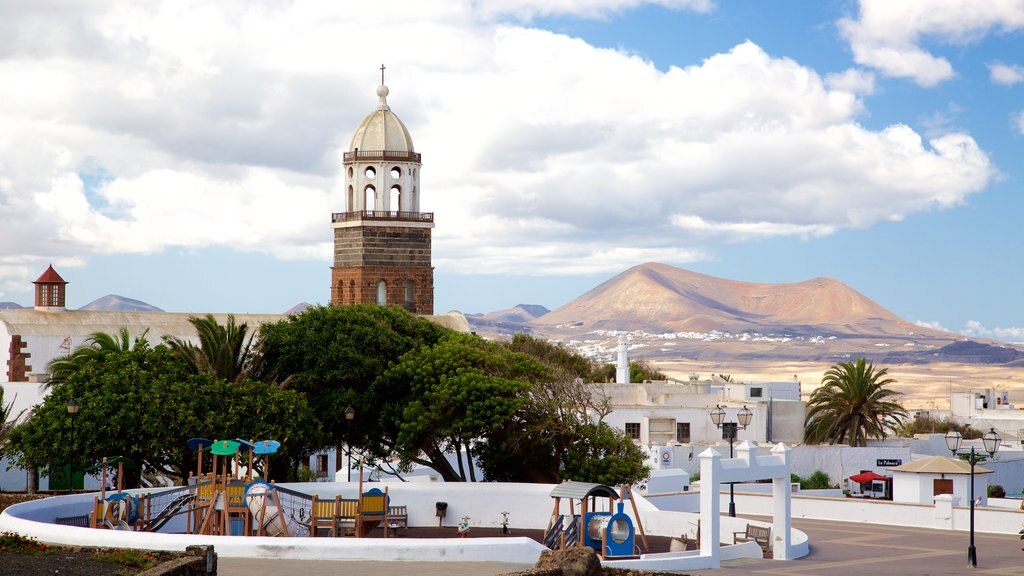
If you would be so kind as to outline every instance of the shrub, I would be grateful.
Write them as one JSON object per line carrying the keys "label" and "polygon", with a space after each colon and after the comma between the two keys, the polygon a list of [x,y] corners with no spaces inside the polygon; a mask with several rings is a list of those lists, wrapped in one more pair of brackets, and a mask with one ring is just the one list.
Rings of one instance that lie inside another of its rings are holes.
{"label": "shrub", "polygon": [[34,538],[27,537],[14,532],[4,532],[0,534],[0,551],[18,554],[22,554],[36,556],[45,555],[51,553],[47,545],[40,543]]}
{"label": "shrub", "polygon": [[1004,498],[1006,495],[1005,489],[1000,485],[995,484],[987,486],[987,493],[988,497],[995,498]]}
{"label": "shrub", "polygon": [[821,470],[817,470],[805,479],[801,480],[801,489],[805,490],[812,489],[828,489],[832,487],[831,481],[828,475]]}

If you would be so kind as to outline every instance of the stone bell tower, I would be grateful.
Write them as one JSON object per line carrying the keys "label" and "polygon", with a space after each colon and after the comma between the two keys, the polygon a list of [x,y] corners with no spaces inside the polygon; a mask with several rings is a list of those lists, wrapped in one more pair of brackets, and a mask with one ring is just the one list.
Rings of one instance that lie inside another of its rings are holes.
{"label": "stone bell tower", "polygon": [[431,231],[434,226],[432,213],[420,212],[419,179],[421,155],[415,151],[408,129],[391,110],[386,100],[390,90],[384,84],[382,65],[382,84],[377,88],[378,106],[362,122],[354,133],[349,150],[342,155],[345,178],[345,212],[332,214],[334,245],[330,302],[334,305],[368,304],[399,305],[416,314],[433,315],[433,270],[431,256]]}

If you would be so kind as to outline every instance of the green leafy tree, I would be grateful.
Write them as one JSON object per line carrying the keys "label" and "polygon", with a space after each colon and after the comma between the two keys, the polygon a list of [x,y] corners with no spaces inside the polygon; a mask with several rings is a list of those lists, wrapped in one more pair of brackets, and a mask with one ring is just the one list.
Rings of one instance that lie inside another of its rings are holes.
{"label": "green leafy tree", "polygon": [[[374,382],[405,353],[422,346],[435,344],[451,331],[399,308],[371,305],[311,307],[278,322],[263,324],[260,329],[259,349],[266,379],[280,382],[289,389],[304,393],[325,431],[323,448],[350,444],[359,447],[371,462],[387,459],[394,454],[405,404],[409,396],[410,382],[396,381],[373,387]],[[349,405],[356,410],[355,418],[349,423],[343,415]]]}
{"label": "green leafy tree", "polygon": [[[475,480],[473,445],[476,439],[486,438],[507,425],[514,414],[525,406],[529,383],[545,376],[548,371],[543,365],[529,356],[472,335],[452,333],[433,346],[423,346],[406,354],[374,384],[390,391],[407,382],[412,384],[404,404],[396,449],[405,462],[417,462],[435,469],[448,481]],[[457,471],[445,456],[446,450],[455,453]],[[468,464],[463,465],[462,452]]]}
{"label": "green leafy tree", "polygon": [[200,343],[198,347],[187,340],[167,335],[164,340],[173,353],[195,374],[206,374],[226,381],[238,383],[250,378],[260,368],[257,356],[252,353],[252,336],[248,336],[248,325],[245,323],[237,324],[234,315],[229,315],[225,325],[221,325],[211,313],[203,317],[193,317],[188,320],[195,327]]}
{"label": "green leafy tree", "polygon": [[609,413],[607,398],[595,393],[592,387],[578,378],[569,380],[547,380],[533,383],[530,387],[527,404],[515,414],[508,424],[481,441],[477,449],[487,479],[495,481],[557,483],[565,479],[589,482],[620,483],[633,483],[647,477],[646,454],[621,432],[610,427],[601,420]]}
{"label": "green leafy tree", "polygon": [[[216,439],[240,437],[250,439],[272,438],[281,441],[283,453],[298,458],[320,442],[318,424],[302,395],[272,385],[252,382],[234,384],[202,374],[192,374],[164,345],[153,348],[136,346],[132,350],[108,353],[101,361],[88,363],[56,387],[25,423],[11,432],[11,453],[18,464],[26,468],[60,467],[74,459],[76,466],[87,467],[100,461],[103,456],[126,456],[141,466],[125,478],[128,487],[140,485],[142,475],[161,474],[182,482],[193,465],[194,457],[184,444],[188,438],[200,436]],[[69,425],[66,402],[74,397],[81,407],[75,419],[74,447],[70,446]]]}
{"label": "green leafy tree", "polygon": [[56,357],[47,365],[50,378],[46,386],[50,387],[60,384],[70,375],[92,362],[99,362],[108,354],[124,352],[137,348],[144,349],[148,348],[149,344],[146,336],[148,329],[140,336],[133,339],[127,327],[122,327],[116,336],[103,332],[94,332],[87,337],[83,344],[77,347],[69,354]]}
{"label": "green leafy tree", "polygon": [[633,484],[648,476],[650,470],[645,466],[646,455],[628,436],[604,422],[600,421],[595,423],[589,422],[582,425],[579,431],[580,439],[569,446],[563,459],[563,466],[560,472],[561,479],[570,479],[585,482],[599,483],[613,486],[619,484]]}
{"label": "green leafy tree", "polygon": [[888,387],[896,381],[887,377],[887,369],[876,370],[873,364],[860,357],[855,363],[843,362],[832,365],[822,379],[821,386],[813,392],[808,402],[805,425],[805,441],[809,443],[846,443],[852,446],[866,446],[866,438],[884,438],[907,417],[907,412],[895,399],[899,394]]}

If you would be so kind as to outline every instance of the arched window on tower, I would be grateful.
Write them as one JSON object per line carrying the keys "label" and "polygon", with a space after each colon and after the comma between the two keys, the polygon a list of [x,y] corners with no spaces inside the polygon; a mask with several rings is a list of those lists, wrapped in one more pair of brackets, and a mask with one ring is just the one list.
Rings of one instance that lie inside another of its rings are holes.
{"label": "arched window on tower", "polygon": [[390,190],[390,210],[397,212],[402,210],[401,205],[401,188],[397,185],[393,185]]}
{"label": "arched window on tower", "polygon": [[415,311],[415,283],[411,280],[407,280],[406,282],[404,294],[404,307],[410,311]]}
{"label": "arched window on tower", "polygon": [[364,210],[369,211],[375,210],[377,208],[376,203],[376,193],[375,188],[371,185],[367,185],[364,190],[365,196]]}
{"label": "arched window on tower", "polygon": [[385,280],[380,280],[377,284],[377,305],[387,305],[387,286]]}
{"label": "arched window on tower", "polygon": [[355,280],[350,280],[349,287],[349,304],[352,305],[356,304],[356,287]]}
{"label": "arched window on tower", "polygon": [[344,292],[345,284],[343,280],[340,280],[337,285],[337,291],[335,301],[338,304],[344,304],[345,300],[344,296],[345,296]]}
{"label": "arched window on tower", "polygon": [[353,186],[349,185],[348,187],[347,204],[347,211],[352,212],[357,210],[355,199],[354,190]]}

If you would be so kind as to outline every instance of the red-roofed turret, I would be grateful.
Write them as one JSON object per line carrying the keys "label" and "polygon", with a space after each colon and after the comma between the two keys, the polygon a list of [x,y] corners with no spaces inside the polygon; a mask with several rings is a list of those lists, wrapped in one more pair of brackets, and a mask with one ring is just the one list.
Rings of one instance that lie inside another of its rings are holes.
{"label": "red-roofed turret", "polygon": [[65,310],[65,304],[66,288],[67,282],[50,265],[44,273],[34,282],[35,286],[35,308],[38,310]]}

